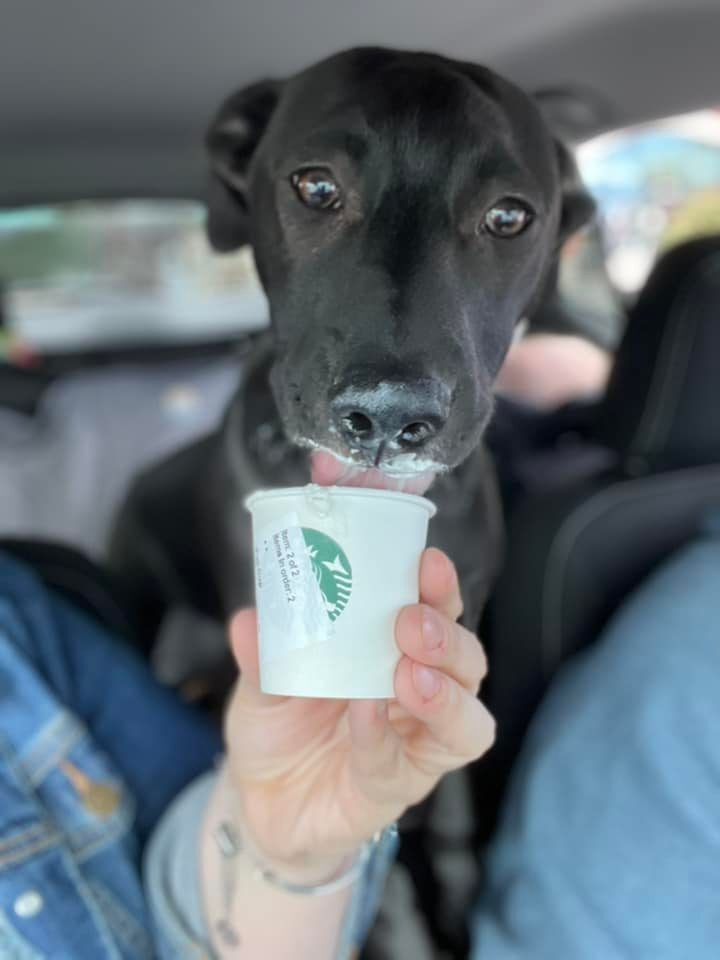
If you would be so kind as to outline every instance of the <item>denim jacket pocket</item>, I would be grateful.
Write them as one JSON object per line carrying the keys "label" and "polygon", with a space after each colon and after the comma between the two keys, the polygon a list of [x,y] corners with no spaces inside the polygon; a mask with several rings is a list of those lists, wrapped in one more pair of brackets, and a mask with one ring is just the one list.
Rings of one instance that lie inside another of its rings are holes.
{"label": "denim jacket pocket", "polygon": [[[85,878],[65,846],[58,844],[33,855],[0,873],[0,912],[5,922],[4,936],[7,942],[16,952],[19,959],[34,953],[39,957],[55,960],[140,960],[117,940]],[[15,959],[15,953],[0,952],[1,956]]]}
{"label": "denim jacket pocket", "polygon": [[[93,822],[98,815],[82,808],[72,783],[51,783],[62,767],[50,767],[41,784],[34,788],[27,770],[0,739],[0,957],[9,960],[146,960],[153,955],[139,878],[130,861],[111,837],[100,837]],[[81,738],[64,755],[90,778],[105,776],[105,758]],[[113,807],[104,823],[110,822],[116,839],[125,837],[121,832],[132,811],[122,792],[101,797],[101,812]],[[71,847],[69,836],[86,857],[82,865]],[[41,801],[39,792],[47,784],[46,796]]]}
{"label": "denim jacket pocket", "polygon": [[68,712],[59,711],[22,759],[23,766],[40,802],[65,840],[78,862],[82,863],[113,844],[120,843],[125,853],[136,859],[137,855],[132,829],[134,817],[134,802],[110,760],[91,738],[85,726]]}
{"label": "denim jacket pocket", "polygon": [[59,843],[59,836],[34,796],[31,788],[13,754],[6,747],[0,736],[0,878],[9,869],[38,853]]}
{"label": "denim jacket pocket", "polygon": [[18,922],[23,917],[38,912],[37,907],[45,902],[35,887],[25,882],[25,864],[58,846],[59,837],[47,824],[37,817],[37,807],[32,803],[32,799],[19,790],[12,774],[12,768],[6,768],[0,776],[0,810],[2,814],[2,832],[0,836],[0,956],[5,960],[40,960],[47,955],[38,951],[21,932]]}

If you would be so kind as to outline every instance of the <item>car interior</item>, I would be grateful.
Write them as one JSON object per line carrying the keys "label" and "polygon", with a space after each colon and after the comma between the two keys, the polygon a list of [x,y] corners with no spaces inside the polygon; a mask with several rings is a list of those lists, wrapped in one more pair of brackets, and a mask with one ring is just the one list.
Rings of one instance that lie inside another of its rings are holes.
{"label": "car interior", "polygon": [[[354,4],[315,0],[234,4],[224,0],[106,4],[78,0],[51,11],[37,0],[9,0],[4,9],[0,56],[6,81],[0,92],[0,547],[28,563],[50,585],[150,657],[161,677],[193,701],[216,712],[228,685],[222,637],[207,610],[196,610],[189,629],[205,643],[166,649],[167,624],[152,621],[156,636],[139,640],[138,601],[108,564],[111,539],[133,480],[217,427],[236,385],[250,341],[268,325],[267,308],[248,251],[226,257],[211,254],[202,236],[207,172],[202,140],[210,117],[230,90],[262,78],[283,76],[333,51],[367,43],[435,51],[489,65],[534,93],[554,130],[572,146],[598,205],[598,224],[564,252],[554,310],[560,334],[580,319],[614,360],[606,391],[539,410],[502,395],[486,442],[497,464],[505,527],[504,563],[478,626],[492,667],[482,695],[497,720],[498,744],[471,772],[469,800],[446,795],[446,820],[471,817],[461,842],[488,842],[526,729],[551,680],[567,659],[592,644],[618,607],[656,566],[695,534],[720,498],[720,78],[717,66],[720,8],[716,0],[593,0],[413,2]],[[421,816],[408,830],[401,861],[414,876],[416,897],[438,956],[463,956],[468,944],[439,905],[442,871],[451,862],[452,830],[444,848]],[[636,166],[648,162],[639,147],[614,180],[601,178],[620,151],[667,130],[689,151],[651,180],[652,199],[626,190]],[[694,194],[710,197],[697,224],[666,245],[663,238]],[[173,509],[172,478],[161,473],[160,499]],[[402,943],[392,957],[423,956]],[[122,527],[124,538],[143,533]]]}

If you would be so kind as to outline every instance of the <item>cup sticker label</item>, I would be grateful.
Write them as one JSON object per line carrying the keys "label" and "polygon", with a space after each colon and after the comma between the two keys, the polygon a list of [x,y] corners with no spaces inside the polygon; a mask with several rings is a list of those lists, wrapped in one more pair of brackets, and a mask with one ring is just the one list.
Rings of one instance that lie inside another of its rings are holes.
{"label": "cup sticker label", "polygon": [[334,634],[333,624],[346,608],[352,594],[352,567],[342,547],[328,535],[315,529],[301,527],[297,513],[288,513],[260,532],[256,546],[256,589],[262,635],[261,656],[264,663],[274,660],[293,650],[330,640]]}

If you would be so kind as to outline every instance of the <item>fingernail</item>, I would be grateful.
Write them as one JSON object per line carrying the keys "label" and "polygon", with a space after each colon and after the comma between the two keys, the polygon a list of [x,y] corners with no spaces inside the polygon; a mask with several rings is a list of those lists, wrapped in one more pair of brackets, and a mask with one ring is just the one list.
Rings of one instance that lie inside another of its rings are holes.
{"label": "fingernail", "polygon": [[439,674],[434,670],[423,665],[414,663],[412,669],[412,676],[414,685],[416,690],[424,700],[428,701],[434,698],[440,690],[442,681]]}
{"label": "fingernail", "polygon": [[429,651],[436,649],[441,646],[444,638],[444,631],[442,622],[438,614],[431,607],[423,607],[422,620],[422,636],[424,648]]}

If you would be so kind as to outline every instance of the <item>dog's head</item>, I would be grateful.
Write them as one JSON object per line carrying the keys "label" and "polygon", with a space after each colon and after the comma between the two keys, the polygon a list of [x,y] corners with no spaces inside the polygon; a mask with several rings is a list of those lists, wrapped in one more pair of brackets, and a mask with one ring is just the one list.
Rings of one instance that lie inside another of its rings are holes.
{"label": "dog's head", "polygon": [[357,481],[423,490],[436,472],[458,465],[477,444],[492,410],[492,385],[510,345],[517,322],[532,309],[542,293],[563,239],[592,215],[593,203],[581,186],[570,153],[551,136],[533,99],[487,69],[437,56],[371,48],[340,53],[286,81],[259,83],[228,98],[206,137],[213,168],[207,230],[214,248],[226,252],[250,242],[270,304],[277,354],[271,378],[276,402],[289,440],[325,453],[315,458],[315,474],[331,483],[352,467]]}

